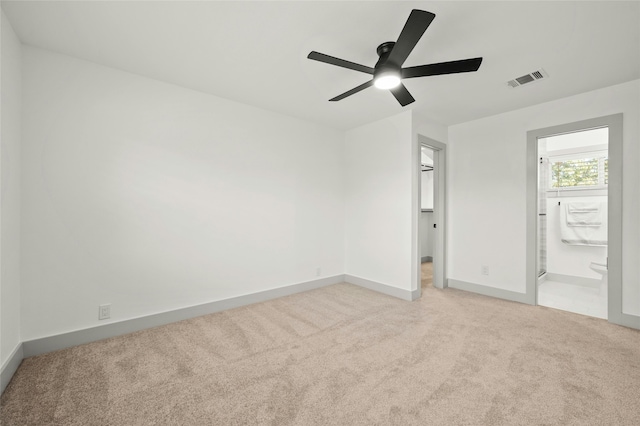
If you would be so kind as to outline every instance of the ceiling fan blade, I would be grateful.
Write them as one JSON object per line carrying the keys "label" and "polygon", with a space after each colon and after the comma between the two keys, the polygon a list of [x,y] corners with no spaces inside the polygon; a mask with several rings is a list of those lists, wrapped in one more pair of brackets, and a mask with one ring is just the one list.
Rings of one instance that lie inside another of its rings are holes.
{"label": "ceiling fan blade", "polygon": [[394,96],[403,107],[415,101],[413,97],[401,82],[400,85],[390,90]]}
{"label": "ceiling fan blade", "polygon": [[358,86],[348,91],[329,100],[330,101],[339,101],[345,98],[363,90],[373,85],[373,80],[371,80]]}
{"label": "ceiling fan blade", "polygon": [[402,78],[409,78],[447,74],[469,72],[474,72],[478,70],[484,58],[480,57],[476,58],[446,62],[410,67],[402,69]]}
{"label": "ceiling fan blade", "polygon": [[415,46],[435,17],[433,13],[416,9],[413,9],[392,50],[388,57],[387,62],[390,62],[400,67],[405,61]]}
{"label": "ceiling fan blade", "polygon": [[369,67],[334,57],[314,51],[311,51],[307,57],[309,59],[315,60],[321,62],[349,69],[354,70],[373,75],[375,70],[371,67]]}

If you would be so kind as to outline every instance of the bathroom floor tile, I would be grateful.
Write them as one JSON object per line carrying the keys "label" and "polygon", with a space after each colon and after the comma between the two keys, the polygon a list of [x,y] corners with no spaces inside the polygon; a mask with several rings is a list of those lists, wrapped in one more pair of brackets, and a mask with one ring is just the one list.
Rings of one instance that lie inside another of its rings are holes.
{"label": "bathroom floor tile", "polygon": [[539,305],[599,318],[607,319],[607,298],[606,289],[596,288],[553,281],[545,281],[538,286],[538,303]]}

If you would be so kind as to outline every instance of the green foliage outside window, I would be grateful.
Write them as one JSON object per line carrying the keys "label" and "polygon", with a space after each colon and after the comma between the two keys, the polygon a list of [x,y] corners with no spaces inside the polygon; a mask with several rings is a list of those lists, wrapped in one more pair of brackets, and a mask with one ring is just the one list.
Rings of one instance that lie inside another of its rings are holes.
{"label": "green foliage outside window", "polygon": [[[597,186],[599,183],[599,158],[585,158],[579,159],[552,162],[552,188],[590,186]],[[608,166],[605,162],[605,180]]]}

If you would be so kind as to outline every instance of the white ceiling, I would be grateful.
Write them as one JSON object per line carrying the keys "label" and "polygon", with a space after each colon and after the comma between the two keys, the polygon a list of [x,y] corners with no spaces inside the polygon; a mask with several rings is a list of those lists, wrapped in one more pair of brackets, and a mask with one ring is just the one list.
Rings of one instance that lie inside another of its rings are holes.
{"label": "white ceiling", "polygon": [[[2,7],[23,43],[63,53],[141,75],[338,128],[350,128],[410,109],[433,121],[449,125],[640,78],[640,2],[583,1],[485,2],[323,1],[319,2],[157,1],[64,2],[2,1]],[[403,109],[389,92],[370,88],[338,103],[327,100],[370,79],[366,74],[305,59],[311,49],[373,67],[377,59],[375,49],[381,42],[395,41],[413,7],[433,12],[437,16],[404,65],[409,66],[482,56],[484,60],[479,72],[410,79],[404,82],[417,101]],[[506,81],[544,67],[551,78],[514,89],[507,87]]]}

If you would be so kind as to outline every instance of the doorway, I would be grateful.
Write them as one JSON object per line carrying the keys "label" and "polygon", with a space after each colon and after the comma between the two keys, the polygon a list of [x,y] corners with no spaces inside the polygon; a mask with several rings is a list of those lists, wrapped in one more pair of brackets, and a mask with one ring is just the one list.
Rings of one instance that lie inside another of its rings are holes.
{"label": "doorway", "polygon": [[418,134],[420,153],[420,160],[419,225],[418,229],[419,239],[418,259],[419,271],[419,281],[418,288],[422,290],[423,285],[442,289],[447,287],[445,268],[445,240],[446,222],[445,201],[446,159],[446,145],[442,143]]}
{"label": "doorway", "polygon": [[607,281],[606,291],[607,303],[607,318],[610,322],[637,328],[640,323],[640,317],[623,312],[622,259],[622,147],[623,114],[616,114],[552,127],[528,131],[527,136],[527,184],[526,221],[527,234],[526,257],[526,303],[539,304],[538,291],[539,276],[544,268],[540,263],[539,252],[538,220],[541,212],[538,189],[540,157],[539,148],[539,140],[550,137],[596,129],[606,129],[608,139],[606,215],[608,219],[606,234],[607,241],[605,262]]}
{"label": "doorway", "polygon": [[434,176],[436,172],[434,166],[434,149],[423,145],[421,148],[421,204],[420,229],[421,274],[421,286],[423,291],[428,287],[433,286],[433,267],[434,243],[435,231],[434,226],[436,223],[434,217],[434,197],[435,193]]}
{"label": "doorway", "polygon": [[608,126],[538,138],[538,181],[537,262],[538,279],[537,286],[537,300],[539,305],[604,319],[608,319],[607,295],[608,291],[607,274],[608,216]]}

